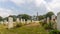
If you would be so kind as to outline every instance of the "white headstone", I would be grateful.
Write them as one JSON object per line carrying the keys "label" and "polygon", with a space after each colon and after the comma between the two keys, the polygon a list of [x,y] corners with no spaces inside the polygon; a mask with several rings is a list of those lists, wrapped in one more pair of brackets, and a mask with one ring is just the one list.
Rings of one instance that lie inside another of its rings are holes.
{"label": "white headstone", "polygon": [[52,20],[57,18],[56,17],[55,15],[54,15],[53,14],[51,18]]}
{"label": "white headstone", "polygon": [[32,20],[32,24],[33,23],[36,21]]}
{"label": "white headstone", "polygon": [[57,15],[57,29],[60,30],[60,11]]}
{"label": "white headstone", "polygon": [[4,24],[7,25],[8,25],[8,24],[7,20],[4,20]]}
{"label": "white headstone", "polygon": [[55,24],[53,26],[54,30],[55,28],[56,30],[57,26],[56,22],[57,24],[56,19],[56,15],[52,15],[51,19],[51,23]]}
{"label": "white headstone", "polygon": [[16,21],[19,23],[20,21],[18,17]]}
{"label": "white headstone", "polygon": [[31,23],[31,20],[27,20],[27,24]]}
{"label": "white headstone", "polygon": [[8,29],[14,28],[13,27],[13,19],[14,18],[10,17],[8,19]]}
{"label": "white headstone", "polygon": [[21,24],[23,21],[23,19],[21,19]]}
{"label": "white headstone", "polygon": [[47,18],[47,24],[49,24],[49,20],[50,20],[48,16]]}
{"label": "white headstone", "polygon": [[25,18],[23,21],[25,25]]}
{"label": "white headstone", "polygon": [[0,24],[4,24],[3,20],[2,22],[1,20]]}

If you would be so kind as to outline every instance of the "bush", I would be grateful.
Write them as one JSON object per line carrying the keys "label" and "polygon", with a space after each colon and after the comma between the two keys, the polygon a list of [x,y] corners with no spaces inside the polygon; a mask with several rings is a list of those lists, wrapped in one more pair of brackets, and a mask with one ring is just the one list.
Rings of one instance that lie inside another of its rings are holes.
{"label": "bush", "polygon": [[42,22],[40,20],[39,24],[42,25]]}
{"label": "bush", "polygon": [[52,30],[48,33],[51,34],[60,34],[60,31],[56,30]]}
{"label": "bush", "polygon": [[43,26],[47,23],[40,21],[42,22],[39,22],[41,26]]}
{"label": "bush", "polygon": [[22,25],[22,23],[17,23],[16,27],[21,27]]}
{"label": "bush", "polygon": [[52,29],[53,29],[53,25],[55,24],[50,22],[48,25],[49,28]]}
{"label": "bush", "polygon": [[49,30],[53,30],[53,26],[54,24],[50,22],[49,24],[45,24],[44,27],[44,28]]}
{"label": "bush", "polygon": [[49,29],[49,28],[48,24],[45,24],[44,27],[45,29]]}

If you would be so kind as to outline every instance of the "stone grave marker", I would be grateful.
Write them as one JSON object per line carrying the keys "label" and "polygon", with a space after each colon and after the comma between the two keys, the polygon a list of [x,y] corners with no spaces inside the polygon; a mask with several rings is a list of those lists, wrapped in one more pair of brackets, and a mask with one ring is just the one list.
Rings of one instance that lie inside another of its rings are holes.
{"label": "stone grave marker", "polygon": [[20,21],[18,17],[16,21],[18,22],[16,23],[20,23]]}
{"label": "stone grave marker", "polygon": [[25,19],[23,20],[24,24],[26,23]]}
{"label": "stone grave marker", "polygon": [[4,24],[3,20],[2,22],[1,20],[0,24]]}
{"label": "stone grave marker", "polygon": [[31,23],[31,20],[27,20],[27,24]]}
{"label": "stone grave marker", "polygon": [[4,20],[4,23],[7,27],[8,23],[7,20]]}
{"label": "stone grave marker", "polygon": [[8,19],[8,29],[14,28],[13,27],[13,19],[14,18],[10,17]]}
{"label": "stone grave marker", "polygon": [[21,19],[21,23],[23,23],[23,19]]}
{"label": "stone grave marker", "polygon": [[57,15],[57,29],[60,30],[60,11]]}
{"label": "stone grave marker", "polygon": [[51,20],[52,22],[55,21],[56,17],[55,15],[52,15]]}
{"label": "stone grave marker", "polygon": [[47,23],[48,25],[50,20],[49,17],[47,17]]}
{"label": "stone grave marker", "polygon": [[34,19],[33,21],[32,19],[32,23],[35,23]]}
{"label": "stone grave marker", "polygon": [[58,28],[57,27],[56,20],[56,16],[54,15],[52,15],[51,19],[51,23],[55,24],[53,26],[54,29]]}

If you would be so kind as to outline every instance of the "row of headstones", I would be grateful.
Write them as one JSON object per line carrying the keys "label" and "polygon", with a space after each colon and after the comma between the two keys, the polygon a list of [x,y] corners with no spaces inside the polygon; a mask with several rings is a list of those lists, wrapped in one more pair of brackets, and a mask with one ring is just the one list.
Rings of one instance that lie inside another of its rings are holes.
{"label": "row of headstones", "polygon": [[[57,27],[58,30],[60,30],[60,13],[57,14],[57,18],[57,20],[55,15],[53,15],[51,21],[55,23],[55,26],[53,27]],[[13,19],[12,17],[9,17],[8,22],[6,20],[4,21],[5,22],[1,21],[1,24],[6,24],[10,30],[11,27],[12,29],[13,27],[13,22],[14,24]],[[25,19],[18,20],[20,19],[18,17],[16,21],[18,22],[16,23],[21,23],[19,22],[23,23],[26,23]],[[49,19],[50,20],[48,16],[47,18],[47,23],[49,23]],[[31,21],[30,19],[29,21],[28,19],[27,24],[31,22]],[[34,20],[32,20],[32,22],[34,22]],[[44,18],[43,20],[45,20]]]}
{"label": "row of headstones", "polygon": [[[6,20],[0,22],[0,24],[7,24],[9,22],[13,22],[13,18],[11,17],[9,17],[8,21]],[[18,23],[22,22],[20,23],[25,23],[25,19],[18,20],[20,19],[18,18],[17,17],[16,22]]]}
{"label": "row of headstones", "polygon": [[53,22],[57,22],[57,19],[55,15],[52,15],[51,20],[48,16],[47,19],[47,23],[49,23],[49,21]]}
{"label": "row of headstones", "polygon": [[[56,30],[60,30],[60,11],[58,14],[57,12],[57,16],[53,15],[52,14],[51,21],[53,24],[54,22],[54,26],[53,27],[58,29]],[[50,20],[48,16],[47,18],[47,22],[48,24]]]}
{"label": "row of headstones", "polygon": [[20,19],[18,18],[17,17],[16,22],[13,22],[13,18],[11,17],[9,17],[7,22],[5,19],[3,23],[3,21],[0,22],[1,24],[5,24],[6,25],[8,29],[10,29],[14,27],[14,23],[16,23],[21,24],[19,23],[25,24],[34,23],[36,21],[32,20],[29,20],[25,21],[25,19],[18,20]]}
{"label": "row of headstones", "polygon": [[52,22],[57,20],[55,15],[53,15],[52,14],[51,19],[48,17],[41,20],[42,21],[46,21],[46,23],[49,23],[49,21],[53,21]]}
{"label": "row of headstones", "polygon": [[51,19],[51,21],[48,16],[47,18],[47,24],[52,23],[53,29],[57,29],[57,23],[56,25],[57,21],[57,18],[54,14],[53,16],[52,14]]}
{"label": "row of headstones", "polygon": [[53,15],[52,14],[51,19],[48,17],[41,20],[42,22],[46,24],[50,24],[50,23],[54,24],[53,27],[55,30],[57,28],[57,24],[55,23],[57,23],[57,19],[55,15]]}

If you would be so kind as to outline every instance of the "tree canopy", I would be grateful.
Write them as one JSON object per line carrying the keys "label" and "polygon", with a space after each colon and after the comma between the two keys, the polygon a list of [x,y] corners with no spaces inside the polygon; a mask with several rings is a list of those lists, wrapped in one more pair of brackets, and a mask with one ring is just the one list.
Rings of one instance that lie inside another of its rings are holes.
{"label": "tree canopy", "polygon": [[[7,20],[8,22],[8,17],[12,17],[14,22],[15,20],[16,22],[16,18],[22,19],[21,18],[26,20],[26,22],[29,18],[29,20],[33,17],[27,14],[18,14],[20,15],[15,16],[17,15],[9,15],[9,16],[4,18],[0,16],[0,21]],[[49,12],[43,15],[39,15],[38,17],[38,20],[41,20],[48,17],[51,19],[51,16],[55,14],[53,12]]]}
{"label": "tree canopy", "polygon": [[48,16],[51,20],[51,16],[55,14],[53,12],[49,12],[45,15],[46,19]]}

